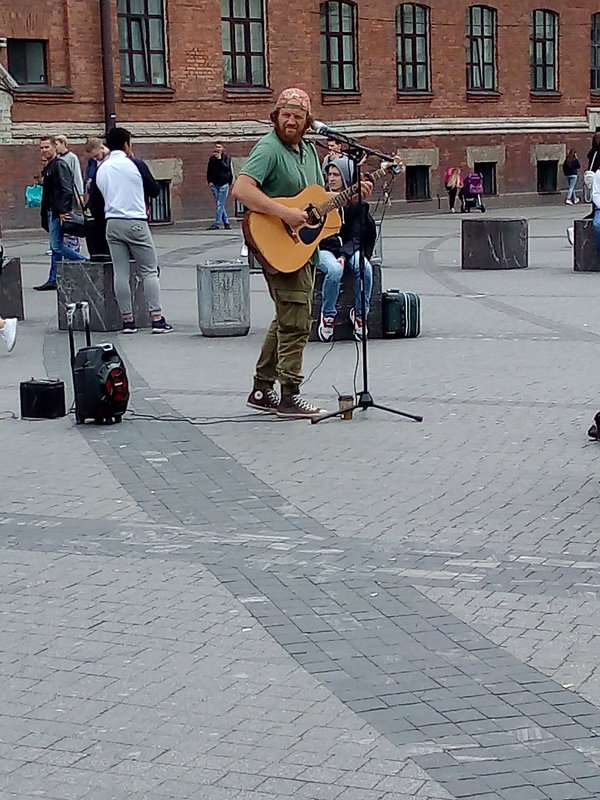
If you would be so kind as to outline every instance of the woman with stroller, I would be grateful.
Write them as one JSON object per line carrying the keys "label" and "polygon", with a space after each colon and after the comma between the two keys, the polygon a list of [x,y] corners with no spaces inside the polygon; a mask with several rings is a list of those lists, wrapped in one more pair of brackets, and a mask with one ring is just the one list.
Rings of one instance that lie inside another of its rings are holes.
{"label": "woman with stroller", "polygon": [[446,171],[444,177],[444,184],[448,194],[449,212],[451,213],[455,213],[455,209],[454,207],[458,191],[461,189],[463,184],[461,170],[459,167],[449,167]]}
{"label": "woman with stroller", "polygon": [[484,192],[483,181],[483,177],[480,173],[472,172],[465,176],[462,187],[459,193],[461,205],[461,213],[468,212],[472,209],[475,208],[484,213],[486,209],[482,201],[482,197]]}
{"label": "woman with stroller", "polygon": [[577,157],[576,151],[574,149],[570,149],[563,164],[563,174],[567,177],[568,188],[565,203],[571,205],[579,203],[579,199],[576,193],[576,188],[578,177],[578,173],[581,167],[580,163]]}

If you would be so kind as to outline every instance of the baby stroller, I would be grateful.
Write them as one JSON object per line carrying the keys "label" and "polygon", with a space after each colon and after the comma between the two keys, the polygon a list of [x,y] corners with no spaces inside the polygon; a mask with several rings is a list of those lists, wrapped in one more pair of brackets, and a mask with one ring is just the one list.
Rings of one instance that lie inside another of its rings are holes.
{"label": "baby stroller", "polygon": [[461,205],[461,213],[470,212],[472,208],[478,208],[483,214],[486,209],[482,201],[483,189],[483,179],[480,173],[470,173],[463,179],[463,186],[459,194]]}

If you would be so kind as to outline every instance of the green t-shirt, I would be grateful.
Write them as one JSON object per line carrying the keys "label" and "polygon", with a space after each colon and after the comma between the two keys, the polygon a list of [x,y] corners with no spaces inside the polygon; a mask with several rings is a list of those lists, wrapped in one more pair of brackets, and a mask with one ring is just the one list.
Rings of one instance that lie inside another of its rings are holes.
{"label": "green t-shirt", "polygon": [[258,141],[245,162],[241,172],[257,181],[262,191],[270,197],[292,197],[311,184],[323,185],[323,178],[315,145],[302,139],[298,151],[284,144],[273,130]]}
{"label": "green t-shirt", "polygon": [[[261,190],[270,197],[292,197],[311,184],[325,185],[316,149],[313,144],[302,139],[298,151],[282,142],[274,130],[259,140],[252,150],[240,172],[256,180]],[[311,265],[316,266],[319,260],[318,248],[310,259]]]}

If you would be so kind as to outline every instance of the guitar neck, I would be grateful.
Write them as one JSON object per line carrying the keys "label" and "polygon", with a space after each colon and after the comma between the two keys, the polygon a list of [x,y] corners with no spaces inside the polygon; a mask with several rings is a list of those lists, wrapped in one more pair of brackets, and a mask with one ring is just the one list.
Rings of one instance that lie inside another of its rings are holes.
{"label": "guitar neck", "polygon": [[[326,214],[335,209],[347,205],[353,196],[357,194],[359,184],[357,182],[324,203],[319,205],[316,210],[322,215]],[[375,181],[384,175],[388,170],[388,166],[384,166],[373,173],[370,173],[370,177]]]}

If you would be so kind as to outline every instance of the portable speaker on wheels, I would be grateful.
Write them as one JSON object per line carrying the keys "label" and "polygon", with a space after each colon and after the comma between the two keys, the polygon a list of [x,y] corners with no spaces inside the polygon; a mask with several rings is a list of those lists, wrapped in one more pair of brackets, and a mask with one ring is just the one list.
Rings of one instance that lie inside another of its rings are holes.
{"label": "portable speaker on wheels", "polygon": [[[119,423],[127,408],[130,394],[127,374],[124,363],[113,345],[109,343],[91,345],[89,306],[87,302],[67,304],[67,318],[75,399],[75,415],[77,423],[83,423],[88,419],[92,419],[97,423]],[[75,354],[75,346],[73,324],[76,310],[81,310],[85,330],[86,346],[81,348]]]}

